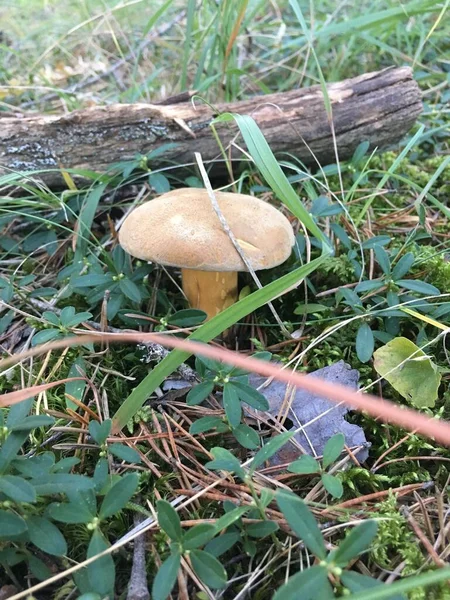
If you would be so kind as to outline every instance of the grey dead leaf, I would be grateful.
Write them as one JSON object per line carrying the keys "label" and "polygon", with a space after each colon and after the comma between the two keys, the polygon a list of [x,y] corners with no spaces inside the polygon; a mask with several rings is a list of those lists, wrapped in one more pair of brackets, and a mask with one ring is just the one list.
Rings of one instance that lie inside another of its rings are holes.
{"label": "grey dead leaf", "polygon": [[[362,447],[356,454],[357,459],[362,462],[367,459],[369,444],[361,427],[347,422],[345,416],[349,410],[346,406],[339,406],[327,399],[313,394],[303,389],[286,389],[288,384],[274,380],[264,387],[267,378],[251,374],[248,382],[267,398],[270,407],[268,413],[276,418],[280,415],[285,416],[293,422],[292,431],[304,426],[304,431],[297,432],[293,437],[301,447],[303,451],[309,454],[321,455],[326,442],[336,433],[344,433],[346,444],[349,448]],[[307,375],[307,377],[319,378],[330,383],[338,383],[349,387],[354,390],[358,389],[359,372],[351,367],[342,360],[332,365],[325,367]],[[270,462],[274,465],[289,463],[298,458],[303,453],[295,444],[289,443],[273,456]]]}

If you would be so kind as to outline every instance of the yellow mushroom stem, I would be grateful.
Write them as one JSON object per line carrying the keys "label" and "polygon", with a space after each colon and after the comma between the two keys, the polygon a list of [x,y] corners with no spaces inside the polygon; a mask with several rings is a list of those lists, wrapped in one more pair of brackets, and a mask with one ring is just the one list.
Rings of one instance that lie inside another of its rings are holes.
{"label": "yellow mushroom stem", "polygon": [[214,271],[206,271],[190,269],[182,269],[182,287],[191,307],[202,310],[207,314],[207,318],[210,319],[236,302],[238,297],[238,273],[235,271],[220,272]]}

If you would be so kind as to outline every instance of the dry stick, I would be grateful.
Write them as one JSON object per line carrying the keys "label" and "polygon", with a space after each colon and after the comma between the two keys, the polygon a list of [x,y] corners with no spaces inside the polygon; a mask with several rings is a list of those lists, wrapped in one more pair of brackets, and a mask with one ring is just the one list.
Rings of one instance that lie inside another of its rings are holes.
{"label": "dry stick", "polygon": [[[148,589],[146,573],[146,562],[145,558],[146,554],[145,540],[145,536],[143,535],[136,538],[134,545],[133,556],[133,560],[126,600],[150,600],[150,594]],[[134,518],[134,525],[137,526],[144,520],[141,514],[137,513]]]}
{"label": "dry stick", "polygon": [[[450,446],[450,423],[427,417],[412,409],[399,406],[390,401],[368,394],[363,395],[343,385],[335,383],[332,384],[319,379],[314,379],[254,358],[244,357],[234,352],[187,340],[181,340],[160,334],[116,334],[100,333],[96,335],[91,334],[55,341],[0,361],[0,370],[27,358],[38,355],[51,349],[64,348],[68,346],[81,345],[88,342],[94,343],[103,341],[120,342],[152,341],[158,344],[178,349],[192,354],[196,354],[224,362],[234,366],[285,382],[336,402],[341,402],[352,408],[366,413],[387,423],[393,424],[432,438],[446,446]],[[4,394],[7,402],[13,398],[17,403],[17,398],[27,390],[23,390]]]}
{"label": "dry stick", "polygon": [[403,506],[400,511],[403,515],[411,528],[426,550],[431,558],[438,567],[444,567],[446,563],[439,557],[433,546],[411,514],[407,507]]}
{"label": "dry stick", "polygon": [[360,505],[361,504],[378,500],[392,493],[401,496],[406,494],[412,491],[429,488],[432,485],[429,481],[424,483],[420,483],[410,484],[398,487],[371,493],[363,496],[356,497],[325,509],[319,513],[321,516],[325,516],[334,512]]}
{"label": "dry stick", "polygon": [[[258,288],[262,289],[262,285],[245,253],[231,230],[219,206],[213,190],[207,173],[204,167],[203,161],[200,153],[196,152],[194,154],[204,183],[214,210],[215,211],[223,229],[229,238],[252,277]],[[268,305],[274,317],[286,337],[291,338],[290,334],[282,322],[273,305],[269,300]]]}

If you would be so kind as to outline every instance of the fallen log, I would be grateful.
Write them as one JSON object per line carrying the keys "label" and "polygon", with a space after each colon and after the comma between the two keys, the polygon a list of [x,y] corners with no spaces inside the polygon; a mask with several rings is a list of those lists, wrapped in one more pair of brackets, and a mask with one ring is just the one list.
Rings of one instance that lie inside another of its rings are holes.
{"label": "fallen log", "polygon": [[[218,113],[229,112],[252,115],[275,153],[292,153],[307,165],[335,163],[332,132],[320,86],[313,87],[255,97],[242,101],[219,105],[213,109],[199,101],[170,104],[145,104],[100,106],[75,111],[66,115],[32,115],[0,117],[0,174],[43,170],[39,176],[49,187],[59,187],[62,181],[57,169],[85,169],[104,172],[114,163],[133,159],[137,153],[145,154],[169,142],[177,144],[151,162],[152,170],[164,163],[183,164],[192,163],[194,151],[200,152],[205,163],[209,163],[211,177],[225,170],[209,124]],[[332,108],[333,126],[340,160],[349,158],[361,141],[369,140],[371,149],[396,143],[409,130],[422,110],[421,93],[408,66],[371,73],[328,85],[328,93]],[[229,122],[217,126],[223,144],[226,148],[237,134],[236,124]],[[243,158],[239,149],[232,148],[232,157],[238,160]]]}

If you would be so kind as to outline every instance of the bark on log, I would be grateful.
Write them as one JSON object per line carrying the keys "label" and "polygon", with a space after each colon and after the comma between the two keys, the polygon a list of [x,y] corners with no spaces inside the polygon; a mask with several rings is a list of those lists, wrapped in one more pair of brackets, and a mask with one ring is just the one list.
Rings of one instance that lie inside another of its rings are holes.
{"label": "bark on log", "polygon": [[[63,116],[39,115],[0,118],[0,174],[61,168],[88,169],[104,173],[112,163],[131,159],[138,153],[145,154],[171,141],[177,145],[152,162],[152,169],[168,161],[175,164],[192,163],[194,150],[200,152],[205,162],[210,162],[210,173],[213,177],[225,169],[209,124],[215,115],[209,106],[197,102],[194,108],[189,101],[170,105],[145,104],[100,106],[81,110]],[[332,107],[334,128],[340,160],[349,158],[361,141],[369,140],[371,149],[395,143],[408,131],[422,110],[421,94],[409,67],[382,70],[328,85],[328,92]],[[316,164],[316,159],[323,165],[335,162],[332,134],[326,113],[320,85],[308,88],[256,97],[244,101],[218,105],[217,113],[232,112],[252,115],[259,125],[273,151],[291,153],[310,166]],[[217,126],[223,143],[226,147],[238,132],[234,122]],[[53,188],[61,185],[61,175],[50,171],[38,176]],[[243,155],[235,148],[231,154],[238,160]]]}

